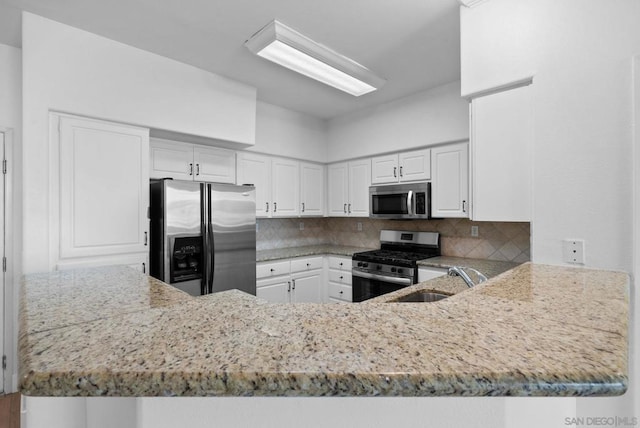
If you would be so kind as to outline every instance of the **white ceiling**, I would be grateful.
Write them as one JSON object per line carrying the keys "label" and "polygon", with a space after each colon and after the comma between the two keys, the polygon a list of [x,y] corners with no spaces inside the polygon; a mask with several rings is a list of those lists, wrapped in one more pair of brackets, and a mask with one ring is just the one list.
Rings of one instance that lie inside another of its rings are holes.
{"label": "white ceiling", "polygon": [[[0,0],[0,43],[20,47],[20,11],[24,10],[204,69],[256,87],[260,100],[323,118],[329,118],[382,103],[460,79],[459,3],[455,0],[110,0]],[[356,98],[297,74],[251,54],[244,46],[244,41],[274,18],[366,66],[388,81],[379,91]]]}

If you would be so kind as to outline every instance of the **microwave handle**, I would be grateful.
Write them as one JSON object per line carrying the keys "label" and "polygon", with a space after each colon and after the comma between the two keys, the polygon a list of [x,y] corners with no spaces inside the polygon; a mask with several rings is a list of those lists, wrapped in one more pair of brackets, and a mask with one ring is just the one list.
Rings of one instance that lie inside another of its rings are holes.
{"label": "microwave handle", "polygon": [[410,190],[408,193],[407,202],[407,211],[408,215],[413,215],[412,211],[413,201],[413,191]]}

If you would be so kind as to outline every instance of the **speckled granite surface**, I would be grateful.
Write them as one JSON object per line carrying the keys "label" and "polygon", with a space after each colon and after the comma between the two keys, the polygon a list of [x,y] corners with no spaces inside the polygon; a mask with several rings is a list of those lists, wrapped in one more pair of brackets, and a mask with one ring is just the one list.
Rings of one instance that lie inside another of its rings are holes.
{"label": "speckled granite surface", "polygon": [[368,248],[332,245],[313,245],[309,246],[293,247],[279,249],[265,250],[258,251],[256,256],[258,262],[306,256],[319,255],[334,255],[350,257],[356,252],[366,251],[375,249],[373,248]]}
{"label": "speckled granite surface", "polygon": [[[270,304],[235,290],[197,298],[171,295],[159,304],[149,297],[163,287],[124,267],[76,271],[70,284],[61,274],[26,277],[23,285],[20,342],[21,392],[26,395],[65,396],[232,396],[481,396],[486,395],[563,396],[616,395],[624,393],[627,383],[627,321],[629,282],[627,274],[526,264],[501,274],[471,290],[457,277],[442,277],[403,290],[404,294],[425,286],[458,294],[436,303],[386,303],[398,296],[356,304]],[[120,312],[104,292],[87,290],[86,276],[96,289],[101,285],[130,291],[129,301],[137,302]],[[36,286],[43,283],[52,291],[68,287],[67,298],[43,310],[42,303],[48,292]],[[93,315],[79,318],[73,308],[86,308]]]}

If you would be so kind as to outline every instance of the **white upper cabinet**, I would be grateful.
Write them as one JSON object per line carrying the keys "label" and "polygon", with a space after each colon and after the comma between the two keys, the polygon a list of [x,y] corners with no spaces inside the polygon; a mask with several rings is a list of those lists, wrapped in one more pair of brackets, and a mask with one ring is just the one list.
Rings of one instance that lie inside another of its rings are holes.
{"label": "white upper cabinet", "polygon": [[287,159],[279,158],[274,158],[271,160],[272,178],[272,198],[273,204],[272,217],[286,217],[297,216],[299,213],[300,181],[299,174],[299,162]]}
{"label": "white upper cabinet", "polygon": [[322,165],[275,157],[247,152],[239,152],[237,158],[237,175],[239,184],[253,184],[256,188],[256,216],[265,218],[276,217],[319,216],[324,214],[325,167]]}
{"label": "white upper cabinet", "polygon": [[270,217],[273,207],[272,202],[271,185],[271,157],[247,152],[240,152],[237,156],[237,183],[241,185],[244,184],[251,184],[255,186],[256,190],[256,216],[261,217]]}
{"label": "white upper cabinet", "polygon": [[193,149],[193,160],[195,169],[194,174],[194,180],[200,181],[236,184],[236,155],[234,151],[230,150],[195,145]]}
{"label": "white upper cabinet", "polygon": [[150,151],[150,178],[171,178],[176,179],[236,184],[236,160],[234,151],[185,143],[152,139]]}
{"label": "white upper cabinet", "polygon": [[148,234],[147,210],[149,203],[149,129],[78,117],[60,116],[59,121],[59,211],[60,215],[59,244],[59,262],[70,263],[73,258],[116,255],[147,252]]}
{"label": "white upper cabinet", "polygon": [[371,184],[382,184],[415,181],[427,180],[431,178],[431,153],[430,149],[424,149],[374,157],[371,161],[371,169],[372,173]]}
{"label": "white upper cabinet", "polygon": [[371,184],[371,163],[370,159],[364,159],[355,161],[332,164],[328,166],[328,199],[329,203],[328,212],[329,216],[338,217],[350,216],[359,217],[369,217],[369,187]]}
{"label": "white upper cabinet", "polygon": [[432,159],[432,217],[469,217],[469,206],[468,183],[469,179],[468,168],[468,143],[457,143],[433,148],[431,149]]}
{"label": "white upper cabinet", "polygon": [[531,96],[534,86],[530,85],[488,95],[473,99],[471,103],[471,136],[472,206],[471,218],[476,221],[510,221],[527,222],[531,220],[531,207],[532,191],[531,187],[532,161],[531,153],[533,140],[533,120]]}
{"label": "white upper cabinet", "polygon": [[320,216],[324,215],[325,197],[325,166],[311,163],[300,162],[300,216]]}

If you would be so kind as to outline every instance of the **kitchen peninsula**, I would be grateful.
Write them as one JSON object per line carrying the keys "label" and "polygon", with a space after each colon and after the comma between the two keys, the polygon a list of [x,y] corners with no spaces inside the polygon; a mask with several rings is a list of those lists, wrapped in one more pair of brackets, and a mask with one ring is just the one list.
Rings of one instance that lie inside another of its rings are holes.
{"label": "kitchen peninsula", "polygon": [[[29,396],[478,396],[501,395],[530,396],[599,396],[623,394],[627,388],[629,277],[623,273],[525,263],[469,290],[458,277],[441,277],[360,304],[272,304],[235,290],[194,298],[128,267],[109,267],[29,275],[23,280],[19,353],[21,392]],[[393,303],[399,296],[419,289],[433,289],[457,294],[435,303]]]}

